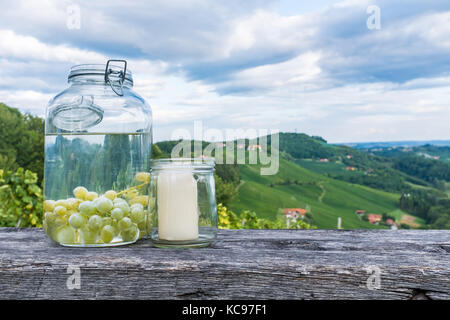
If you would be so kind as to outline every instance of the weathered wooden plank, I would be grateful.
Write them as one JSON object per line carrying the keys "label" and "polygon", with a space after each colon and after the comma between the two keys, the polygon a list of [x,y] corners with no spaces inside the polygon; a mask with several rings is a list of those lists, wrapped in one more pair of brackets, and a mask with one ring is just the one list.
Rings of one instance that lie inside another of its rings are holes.
{"label": "weathered wooden plank", "polygon": [[[48,240],[40,229],[26,229],[0,228],[0,299],[228,299],[450,299],[450,231],[426,230],[371,231],[367,230],[342,231],[334,230],[221,230],[217,240],[210,248],[175,250],[153,248],[148,241],[142,240],[132,246],[109,248],[94,248],[90,249],[61,247]],[[67,289],[68,266],[79,267],[81,276],[80,289]],[[376,281],[376,270],[380,271],[379,288]]]}

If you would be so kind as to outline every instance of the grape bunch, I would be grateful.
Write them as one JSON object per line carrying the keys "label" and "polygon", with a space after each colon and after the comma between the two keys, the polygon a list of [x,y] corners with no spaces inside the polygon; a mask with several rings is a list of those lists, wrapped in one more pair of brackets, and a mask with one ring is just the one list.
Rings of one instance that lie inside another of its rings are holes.
{"label": "grape bunch", "polygon": [[119,244],[125,242],[134,242],[148,233],[148,226],[151,221],[149,211],[150,205],[149,196],[139,194],[139,189],[149,185],[150,174],[145,172],[138,172],[134,178],[142,184],[118,192],[110,190],[100,195],[81,186],[77,187],[73,190],[74,197],[56,200],[45,200],[43,206],[45,212],[43,226],[46,233],[51,239],[61,244],[72,245],[98,245]]}

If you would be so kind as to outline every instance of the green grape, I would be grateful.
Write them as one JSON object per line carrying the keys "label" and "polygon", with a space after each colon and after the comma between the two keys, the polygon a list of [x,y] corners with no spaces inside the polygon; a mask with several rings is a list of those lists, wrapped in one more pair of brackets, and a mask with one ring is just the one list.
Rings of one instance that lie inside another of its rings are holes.
{"label": "green grape", "polygon": [[83,200],[85,199],[88,192],[88,191],[85,187],[79,186],[80,187],[76,187],[73,191],[74,196],[79,199]]}
{"label": "green grape", "polygon": [[114,208],[111,212],[111,216],[113,219],[120,220],[124,217],[124,213],[122,209],[120,208]]}
{"label": "green grape", "polygon": [[100,197],[95,203],[97,210],[102,213],[106,213],[112,210],[113,206],[113,202],[109,199],[104,197]]}
{"label": "green grape", "polygon": [[121,234],[123,241],[127,242],[136,241],[139,236],[139,231],[138,227],[134,224],[129,228],[127,229],[122,231]]}
{"label": "green grape", "polygon": [[[97,207],[98,202],[102,199],[100,198],[96,198],[92,200],[91,200],[94,206]],[[96,209],[98,212],[97,208]]]}
{"label": "green grape", "polygon": [[53,224],[58,217],[59,219],[59,215],[57,213],[53,212],[46,212],[44,215],[44,221],[45,221],[49,224]]}
{"label": "green grape", "polygon": [[57,230],[55,236],[56,234],[56,241],[62,244],[72,244],[75,242],[76,236],[75,230],[72,227],[68,226],[64,226]]}
{"label": "green grape", "polygon": [[43,208],[45,212],[52,212],[54,210],[56,201],[52,200],[45,200],[43,203]]}
{"label": "green grape", "polygon": [[59,214],[57,215],[62,216],[66,214],[67,212],[67,208],[63,206],[56,206],[54,210],[54,213]]}
{"label": "green grape", "polygon": [[68,216],[58,216],[55,220],[53,224],[56,226],[64,226],[68,224]]}
{"label": "green grape", "polygon": [[136,206],[134,204],[131,208],[131,210],[130,217],[132,221],[136,223],[141,221],[145,218],[145,214],[142,206]]}
{"label": "green grape", "polygon": [[132,222],[130,218],[126,217],[123,217],[118,223],[118,228],[123,231],[131,227],[132,226]]}
{"label": "green grape", "polygon": [[126,215],[130,212],[130,208],[128,204],[124,199],[123,201],[122,201],[115,203],[114,204],[114,208],[118,208],[121,209],[124,214],[125,215]]}
{"label": "green grape", "polygon": [[115,236],[115,228],[112,226],[110,225],[106,225],[102,228],[101,233],[101,238],[104,243],[109,243],[112,241]]}
{"label": "green grape", "polygon": [[81,203],[78,208],[81,213],[87,216],[90,216],[96,213],[96,208],[93,202],[91,201],[85,201]]}
{"label": "green grape", "polygon": [[55,207],[60,206],[62,206],[66,208],[66,209],[70,209],[70,204],[68,200],[66,199],[60,199],[55,202]]}
{"label": "green grape", "polygon": [[84,218],[81,214],[77,213],[73,213],[72,215],[71,213],[69,220],[68,220],[70,225],[74,228],[77,229],[81,228],[85,223],[85,219]]}
{"label": "green grape", "polygon": [[66,209],[71,210],[77,210],[78,208],[79,203],[80,205],[80,199],[72,198],[70,198],[66,200],[68,204],[69,207]]}
{"label": "green grape", "polygon": [[97,241],[98,236],[98,232],[95,230],[91,230],[90,228],[86,227],[85,227],[81,229],[81,234],[80,232],[82,244],[83,243],[86,244],[95,244]]}
{"label": "green grape", "polygon": [[90,217],[88,221],[88,225],[91,230],[97,230],[102,226],[103,222],[103,218],[97,215],[94,215]]}
{"label": "green grape", "polygon": [[137,174],[136,172],[135,179],[138,181],[148,183],[150,182],[150,173],[146,172],[138,172]]}
{"label": "green grape", "polygon": [[133,208],[137,208],[143,210],[144,210],[144,206],[140,203],[136,203],[132,204],[130,208],[133,209]]}
{"label": "green grape", "polygon": [[104,197],[109,198],[107,199],[114,200],[116,197],[116,192],[114,190],[110,190],[106,192],[105,191]]}
{"label": "green grape", "polygon": [[117,197],[113,200],[113,204],[116,205],[118,203],[125,202],[126,204],[126,200],[122,198],[117,198]]}
{"label": "green grape", "polygon": [[110,217],[103,217],[102,220],[102,226],[108,225],[112,225],[113,223],[113,219]]}
{"label": "green grape", "polygon": [[98,194],[95,192],[87,192],[87,195],[86,193],[85,199],[91,201],[97,198],[98,198]]}
{"label": "green grape", "polygon": [[147,206],[149,201],[149,197],[145,195],[139,195],[130,200],[130,204],[132,205],[137,204],[141,204],[143,206]]}

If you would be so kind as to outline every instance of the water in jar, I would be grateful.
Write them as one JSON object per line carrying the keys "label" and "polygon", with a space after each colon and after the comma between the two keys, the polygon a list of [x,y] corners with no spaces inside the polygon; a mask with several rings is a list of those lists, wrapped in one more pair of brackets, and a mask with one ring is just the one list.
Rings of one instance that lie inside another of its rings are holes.
{"label": "water in jar", "polygon": [[61,244],[69,246],[107,246],[131,243],[148,234],[150,220],[149,215],[149,199],[148,192],[150,179],[149,166],[151,147],[151,133],[139,133],[127,134],[95,134],[89,133],[47,134],[45,138],[45,173],[44,230],[51,239]]}

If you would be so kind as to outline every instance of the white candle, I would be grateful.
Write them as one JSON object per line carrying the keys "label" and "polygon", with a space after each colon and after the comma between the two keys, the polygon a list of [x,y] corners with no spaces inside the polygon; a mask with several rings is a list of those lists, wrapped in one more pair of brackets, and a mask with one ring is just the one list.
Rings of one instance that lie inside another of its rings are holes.
{"label": "white candle", "polygon": [[193,176],[191,169],[178,169],[174,170],[163,170],[159,173],[157,181],[157,199],[158,221],[158,231],[159,239],[173,241],[196,240],[198,237],[198,213],[197,190],[197,183]]}

